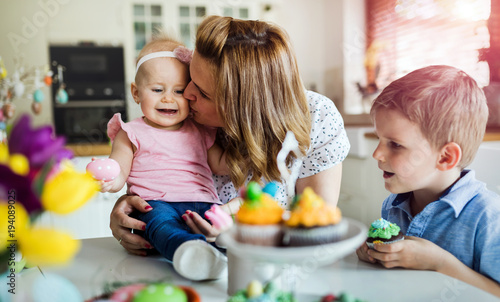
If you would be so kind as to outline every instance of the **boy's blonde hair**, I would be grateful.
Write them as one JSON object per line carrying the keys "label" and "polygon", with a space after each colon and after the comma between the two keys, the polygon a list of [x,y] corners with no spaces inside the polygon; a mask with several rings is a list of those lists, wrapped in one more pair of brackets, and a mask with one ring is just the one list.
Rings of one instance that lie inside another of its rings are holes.
{"label": "boy's blonde hair", "polygon": [[432,147],[438,150],[448,143],[453,142],[457,143],[462,149],[462,158],[458,165],[461,170],[471,163],[484,136],[488,114],[488,109],[485,96],[482,89],[478,87],[476,81],[462,71],[453,67],[441,65],[435,65],[416,70],[391,83],[382,92],[374,101],[370,113],[373,118],[379,108],[398,110],[411,121],[419,125],[422,133],[427,139]]}
{"label": "boy's blonde hair", "polygon": [[[281,179],[276,160],[287,132],[292,130],[299,143],[299,147],[303,154],[294,154],[298,157],[305,154],[310,144],[311,119],[305,90],[300,77],[294,51],[287,33],[276,25],[266,22],[234,19],[230,17],[210,16],[205,18],[198,28],[195,49],[200,56],[209,62],[215,81],[215,92],[214,101],[225,126],[223,130],[228,140],[225,145],[226,161],[231,172],[231,180],[236,188],[243,185],[251,170],[253,174],[253,180],[259,181],[262,177],[268,181]],[[286,159],[290,162],[291,158]]]}

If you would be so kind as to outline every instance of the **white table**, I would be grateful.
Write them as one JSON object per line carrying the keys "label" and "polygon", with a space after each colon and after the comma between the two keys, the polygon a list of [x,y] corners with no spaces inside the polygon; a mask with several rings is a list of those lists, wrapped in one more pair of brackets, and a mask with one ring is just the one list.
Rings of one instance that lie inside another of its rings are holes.
{"label": "white table", "polygon": [[[297,268],[302,271],[302,277],[299,281],[297,290],[301,302],[318,301],[318,296],[330,293],[338,294],[344,291],[371,302],[385,301],[433,301],[500,301],[499,299],[481,290],[450,277],[434,272],[397,269],[386,269],[378,265],[374,265],[358,261],[356,254],[351,254],[343,259],[331,265],[311,269],[305,264]],[[45,274],[54,273],[67,278],[76,285],[85,300],[103,293],[103,285],[107,282],[119,281],[124,282],[147,280],[153,281],[163,279],[179,285],[186,285],[195,288],[202,298],[202,302],[223,302],[227,300],[227,280],[223,279],[215,281],[203,282],[193,282],[180,277],[174,270],[170,263],[158,256],[142,257],[128,254],[118,243],[115,238],[82,239],[82,248],[70,266],[63,268],[41,268]],[[37,268],[32,268],[22,272],[18,282],[20,290],[13,301],[32,302],[30,284],[41,274]]]}

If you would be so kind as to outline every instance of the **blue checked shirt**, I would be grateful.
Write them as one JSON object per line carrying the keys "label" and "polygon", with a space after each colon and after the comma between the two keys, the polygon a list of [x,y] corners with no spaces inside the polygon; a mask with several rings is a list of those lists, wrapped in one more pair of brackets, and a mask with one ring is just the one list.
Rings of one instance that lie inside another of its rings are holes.
{"label": "blue checked shirt", "polygon": [[500,196],[486,189],[485,184],[475,179],[475,171],[465,170],[461,174],[461,178],[445,192],[438,200],[431,203],[415,216],[411,214],[409,199],[412,193],[396,194],[391,194],[383,203],[381,214],[382,218],[399,225],[402,232],[409,236],[421,237],[434,243],[451,253],[467,266],[482,274],[500,282]]}

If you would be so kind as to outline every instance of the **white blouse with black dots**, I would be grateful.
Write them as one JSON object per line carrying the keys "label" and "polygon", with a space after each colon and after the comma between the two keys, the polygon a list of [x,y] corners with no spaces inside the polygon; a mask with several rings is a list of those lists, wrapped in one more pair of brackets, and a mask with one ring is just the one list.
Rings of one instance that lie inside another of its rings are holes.
{"label": "white blouse with black dots", "polygon": [[[302,178],[314,175],[322,171],[326,170],[343,161],[349,152],[350,146],[344,127],[344,123],[342,117],[333,102],[328,98],[320,94],[310,91],[306,93],[309,103],[312,120],[311,139],[311,144],[306,156],[303,161],[298,177]],[[216,190],[222,203],[226,203],[232,199],[238,196],[238,191],[234,187],[228,176],[222,176],[214,175],[213,177]],[[277,184],[278,188],[275,197],[285,209],[288,207],[287,202],[286,186],[283,180],[282,182]],[[251,179],[251,175],[248,176],[246,183]]]}

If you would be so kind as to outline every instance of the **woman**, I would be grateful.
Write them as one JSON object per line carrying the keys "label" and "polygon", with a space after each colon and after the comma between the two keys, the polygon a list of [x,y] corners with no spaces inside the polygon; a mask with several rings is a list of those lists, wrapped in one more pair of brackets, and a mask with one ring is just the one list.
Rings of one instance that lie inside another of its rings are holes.
{"label": "woman", "polygon": [[[316,93],[306,91],[301,81],[294,52],[288,36],[284,30],[277,26],[266,22],[237,20],[229,17],[209,16],[201,23],[197,33],[195,49],[190,67],[191,81],[185,89],[184,96],[189,99],[194,118],[198,123],[219,128],[218,142],[226,150],[226,162],[231,172],[229,176],[213,176],[221,202],[226,203],[238,196],[238,189],[249,180],[278,181],[277,199],[286,207],[287,195],[276,162],[277,156],[287,131],[293,131],[303,154],[290,155],[287,159],[289,166],[299,156],[304,159],[296,185],[296,193],[301,193],[305,187],[310,186],[330,204],[336,205],[339,196],[342,168],[341,163],[347,155],[350,146],[343,126],[343,120],[331,100]],[[143,200],[135,196],[123,196],[117,202],[111,214],[111,227],[113,234],[128,251],[142,256],[151,245],[141,237],[131,233],[130,229],[145,229],[145,224],[128,216],[134,211],[148,212],[152,208]],[[209,241],[218,234],[209,223],[196,213],[187,211],[183,218],[193,232],[205,235]]]}

